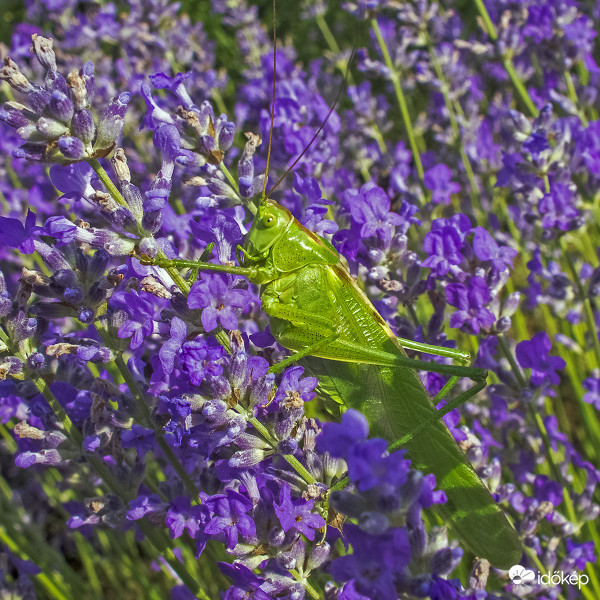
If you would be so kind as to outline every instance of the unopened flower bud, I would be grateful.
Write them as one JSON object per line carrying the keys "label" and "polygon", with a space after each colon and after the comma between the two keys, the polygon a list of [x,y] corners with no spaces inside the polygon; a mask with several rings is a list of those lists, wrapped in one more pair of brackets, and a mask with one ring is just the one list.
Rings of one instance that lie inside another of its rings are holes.
{"label": "unopened flower bud", "polygon": [[85,156],[85,148],[83,143],[78,137],[69,137],[65,136],[60,138],[58,141],[58,147],[61,152],[67,159],[76,160],[82,160]]}
{"label": "unopened flower bud", "polygon": [[68,123],[70,122],[74,112],[74,107],[70,98],[61,91],[55,90],[52,94],[48,107],[48,109],[54,118],[64,123]]}
{"label": "unopened flower bud", "polygon": [[96,132],[96,127],[91,112],[87,109],[84,108],[75,112],[71,121],[71,132],[85,143],[91,143]]}

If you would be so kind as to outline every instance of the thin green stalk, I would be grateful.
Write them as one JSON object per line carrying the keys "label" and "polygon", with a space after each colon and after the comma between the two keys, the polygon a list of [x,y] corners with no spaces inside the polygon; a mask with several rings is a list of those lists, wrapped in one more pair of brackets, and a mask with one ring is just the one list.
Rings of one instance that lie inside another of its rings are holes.
{"label": "thin green stalk", "polygon": [[522,101],[525,105],[532,116],[536,117],[539,115],[539,111],[533,102],[524,84],[516,71],[511,57],[505,56],[502,61],[503,65],[509,76]]}
{"label": "thin green stalk", "polygon": [[429,52],[431,60],[438,79],[442,85],[441,90],[446,108],[448,112],[451,126],[459,152],[470,186],[470,194],[472,199],[476,206],[480,207],[480,190],[475,178],[474,172],[470,161],[464,150],[463,146],[460,139],[460,132],[454,110],[453,103],[448,94],[449,87],[444,75],[443,70],[428,37]]}
{"label": "thin green stalk", "polygon": [[76,531],[73,537],[86,577],[95,598],[102,599],[103,595],[102,589],[96,570],[93,559],[93,554],[91,553],[92,547],[82,535],[80,532]]}
{"label": "thin green stalk", "polygon": [[[284,454],[283,457],[298,474],[304,479],[307,484],[312,484],[316,481],[312,475],[308,471],[293,455],[288,454]],[[256,417],[251,417],[247,419],[263,437],[273,448],[277,448],[277,443],[268,430]]]}
{"label": "thin green stalk", "polygon": [[[164,554],[166,559],[188,588],[195,593],[199,589],[192,576],[177,559],[170,548],[159,543],[153,526],[141,520],[137,522],[138,526],[158,551]],[[106,464],[97,456],[91,454],[86,456],[86,459],[109,488],[126,502],[131,499],[129,491],[116,479]],[[33,381],[40,392],[55,411],[55,405],[64,413],[53,393],[45,383],[39,376],[34,376]],[[73,426],[69,418],[70,428],[70,438],[80,447],[83,439],[80,432]]]}
{"label": "thin green stalk", "polygon": [[226,107],[222,96],[219,89],[216,87],[212,87],[210,91],[211,96],[214,100],[218,110],[224,114],[228,114],[227,107]]}
{"label": "thin green stalk", "polygon": [[180,478],[186,490],[193,500],[193,503],[200,503],[199,492],[190,476],[185,470],[173,451],[166,441],[163,435],[159,435],[157,431],[157,442],[163,453],[168,461],[172,466]]}
{"label": "thin green stalk", "polygon": [[77,447],[81,447],[83,441],[83,437],[64,410],[46,382],[38,373],[32,373],[28,376],[39,392],[43,395],[53,412],[55,416],[61,424],[64,431],[67,436]]}
{"label": "thin green stalk", "polygon": [[[14,554],[22,558],[24,557],[35,562],[36,556],[29,552],[23,550],[17,540],[16,532],[8,533],[3,526],[0,526],[0,541],[4,545]],[[35,576],[36,581],[48,592],[49,596],[57,600],[69,600],[68,591],[59,589],[58,584],[53,581],[47,573],[41,572]]]}
{"label": "thin green stalk", "polygon": [[122,195],[98,160],[94,158],[89,158],[87,161],[93,169],[114,200],[123,207],[128,207],[127,203]]}
{"label": "thin green stalk", "polygon": [[[526,88],[515,69],[511,55],[505,55],[502,59],[502,63],[510,78],[512,83],[521,99],[529,111],[532,116],[537,117],[539,113]],[[484,3],[483,0],[474,0],[475,4],[484,24],[488,34],[492,41],[496,42],[498,38],[498,34]]]}
{"label": "thin green stalk", "polygon": [[504,355],[508,361],[515,376],[517,380],[519,387],[524,388],[528,385],[523,374],[521,370],[517,364],[515,359],[503,335],[496,336],[497,337],[500,348]]}
{"label": "thin green stalk", "polygon": [[584,312],[587,326],[592,338],[592,344],[595,361],[594,367],[600,368],[600,341],[598,335],[598,328],[596,325],[591,303],[584,289],[574,264],[569,254],[564,240],[562,244],[563,255],[576,287],[577,294],[582,302],[584,307]]}
{"label": "thin green stalk", "polygon": [[[543,573],[547,570],[545,566],[541,561],[537,555],[536,551],[533,548],[525,547],[526,552],[529,557],[533,562],[537,568],[539,572]],[[557,593],[557,600],[565,600],[565,597],[561,593]]]}
{"label": "thin green stalk", "polygon": [[256,212],[256,208],[252,202],[244,202],[240,194],[238,184],[236,180],[226,166],[222,160],[218,166],[222,173],[224,174],[230,185],[233,189],[241,202],[250,209],[253,214],[257,213]]}
{"label": "thin green stalk", "polygon": [[[542,418],[533,405],[529,403],[527,408],[530,417],[535,423],[541,437],[547,464],[553,479],[562,485],[563,499],[568,519],[575,524],[578,522],[575,511],[569,492],[570,485],[563,477],[552,453],[551,444],[547,431]],[[525,387],[525,379],[516,362],[503,336],[498,336],[499,345],[503,353],[511,365],[511,367],[521,387]],[[589,576],[591,581],[597,581],[593,566],[591,565],[584,570]]]}
{"label": "thin green stalk", "polygon": [[474,0],[478,11],[483,20],[486,30],[488,34],[492,41],[496,41],[498,37],[495,27],[485,6],[482,0]]}
{"label": "thin green stalk", "polygon": [[[571,101],[576,108],[578,105],[578,99],[576,91],[572,77],[570,71],[564,71],[564,75],[565,81],[567,88],[568,96]],[[589,125],[586,117],[582,110],[578,109],[577,114],[585,128]]]}
{"label": "thin green stalk", "polygon": [[[134,398],[136,407],[137,418],[144,426],[154,428],[150,418],[150,413],[142,393],[137,384],[131,372],[125,363],[121,352],[117,350],[113,350],[116,354],[114,362],[119,372],[123,378]],[[199,498],[199,492],[191,478],[166,442],[161,431],[155,431],[157,442],[168,461],[177,473],[190,496],[195,499]],[[111,343],[111,338],[110,334],[99,321],[95,321],[95,325],[98,332],[105,344],[110,348],[114,348],[114,344]]]}
{"label": "thin green stalk", "polygon": [[195,579],[179,561],[172,549],[164,544],[159,532],[150,523],[143,519],[136,521],[138,527],[154,547],[160,552],[171,567],[175,571],[182,581],[195,596],[201,600],[208,600],[205,594],[200,588],[198,583]]}
{"label": "thin green stalk", "polygon": [[[320,13],[316,18],[317,24],[331,51],[335,54],[339,54],[341,51],[336,39],[323,16]],[[383,135],[380,130],[378,125],[374,120],[369,123],[371,135],[378,145],[379,150],[383,155],[387,154],[387,147]],[[341,60],[335,65],[341,73],[346,77],[349,84],[354,86],[354,79],[352,74],[349,70],[349,62]],[[363,169],[362,174],[365,181],[370,181],[370,175]]]}
{"label": "thin green stalk", "polygon": [[400,83],[400,75],[396,69],[392,61],[386,44],[377,21],[374,17],[371,21],[371,26],[375,34],[386,65],[390,72],[390,78],[392,82],[397,100],[408,138],[419,179],[422,183],[424,176],[424,172],[415,134],[412,126],[412,122],[405,96]]}
{"label": "thin green stalk", "polygon": [[307,579],[303,578],[296,569],[289,569],[290,574],[294,577],[294,579],[303,585],[305,589],[308,593],[314,600],[318,600],[324,597],[318,592],[310,583]]}

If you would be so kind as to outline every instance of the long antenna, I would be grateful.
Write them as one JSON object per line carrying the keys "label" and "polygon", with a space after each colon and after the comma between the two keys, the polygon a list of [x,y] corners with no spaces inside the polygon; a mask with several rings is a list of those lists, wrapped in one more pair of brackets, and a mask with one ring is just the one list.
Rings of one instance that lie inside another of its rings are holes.
{"label": "long antenna", "polygon": [[[273,186],[265,197],[266,183],[266,177],[265,180],[263,190],[263,198],[268,198],[294,168],[307,152],[323,130],[328,120],[335,109],[343,91],[346,89],[350,70],[350,66],[354,59],[357,49],[356,42],[346,66],[346,70],[342,84],[339,88],[335,99],[322,123],[311,139],[309,143]],[[271,125],[271,136],[272,134],[273,118],[272,116]],[[271,138],[269,144],[269,155],[271,148]]]}
{"label": "long antenna", "polygon": [[276,81],[276,56],[277,52],[276,29],[276,0],[273,0],[273,74],[272,97],[271,116],[268,147],[266,165],[263,185],[262,196],[263,200],[266,196],[266,192],[272,145],[274,122],[275,99]]}

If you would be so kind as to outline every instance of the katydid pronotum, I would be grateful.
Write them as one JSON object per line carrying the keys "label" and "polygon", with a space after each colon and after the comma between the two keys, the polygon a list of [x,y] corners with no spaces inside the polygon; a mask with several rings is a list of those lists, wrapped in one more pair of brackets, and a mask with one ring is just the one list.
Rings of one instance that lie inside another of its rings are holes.
{"label": "katydid pronotum", "polygon": [[[281,345],[301,356],[311,373],[319,377],[321,389],[345,404],[361,410],[368,417],[372,434],[384,436],[390,443],[390,450],[403,446],[416,468],[435,475],[437,484],[447,494],[447,503],[438,506],[438,513],[467,547],[476,555],[487,559],[496,567],[506,569],[519,562],[522,552],[521,541],[504,514],[461,450],[441,419],[450,409],[468,400],[485,387],[486,371],[462,365],[447,365],[407,358],[406,349],[445,356],[465,362],[466,355],[459,351],[431,346],[397,338],[349,273],[345,261],[328,241],[307,229],[293,217],[290,211],[270,198],[263,188],[263,194],[256,200],[253,222],[237,255],[240,266],[219,265],[207,262],[141,257],[143,263],[163,267],[220,272],[243,276],[260,287],[261,307],[270,318],[271,332]],[[441,410],[437,411],[418,374],[418,369],[450,375],[450,380],[440,394],[446,393],[459,377],[470,378],[474,384]]]}

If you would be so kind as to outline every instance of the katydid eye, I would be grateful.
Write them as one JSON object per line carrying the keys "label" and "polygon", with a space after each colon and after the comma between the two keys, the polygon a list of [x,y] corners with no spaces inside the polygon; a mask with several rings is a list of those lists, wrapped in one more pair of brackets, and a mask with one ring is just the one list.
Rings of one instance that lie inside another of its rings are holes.
{"label": "katydid eye", "polygon": [[263,222],[264,227],[272,227],[276,222],[275,216],[271,214],[264,216],[262,223]]}

